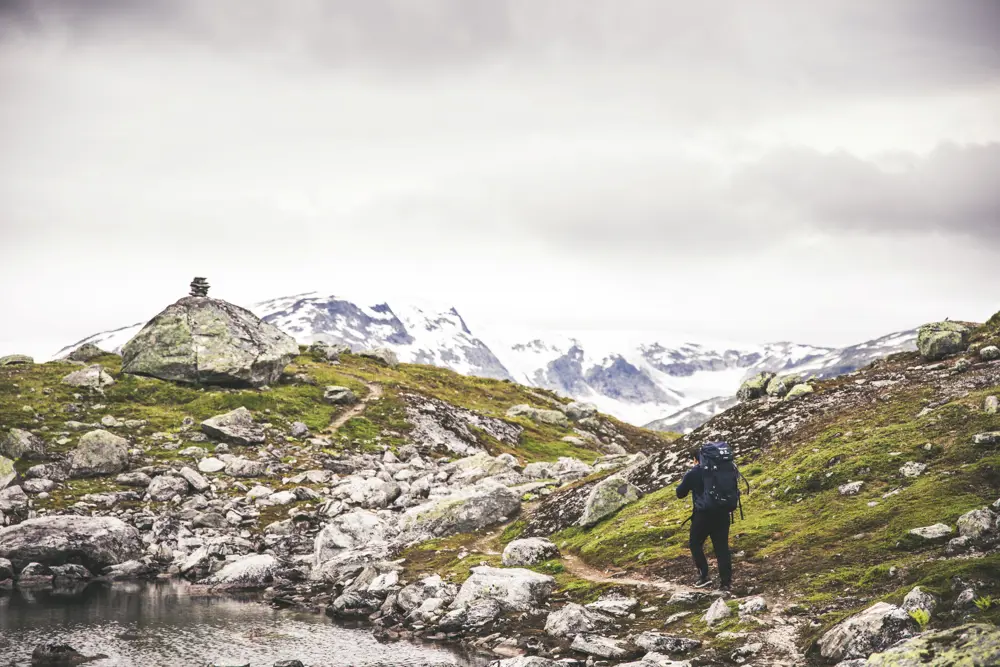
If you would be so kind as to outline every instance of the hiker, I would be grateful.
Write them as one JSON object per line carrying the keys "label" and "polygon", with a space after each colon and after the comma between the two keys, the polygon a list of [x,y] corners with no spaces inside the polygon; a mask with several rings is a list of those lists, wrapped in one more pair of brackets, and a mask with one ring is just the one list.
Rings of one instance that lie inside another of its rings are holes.
{"label": "hiker", "polygon": [[695,464],[685,475],[677,489],[677,497],[682,499],[691,493],[693,502],[689,544],[693,559],[700,575],[695,587],[702,588],[712,583],[708,575],[709,567],[704,551],[704,542],[710,536],[718,565],[721,591],[726,592],[730,590],[732,574],[731,555],[729,544],[729,528],[733,519],[732,514],[739,506],[741,510],[739,484],[741,476],[733,461],[732,451],[726,443],[708,443],[700,447],[695,447],[692,452]]}

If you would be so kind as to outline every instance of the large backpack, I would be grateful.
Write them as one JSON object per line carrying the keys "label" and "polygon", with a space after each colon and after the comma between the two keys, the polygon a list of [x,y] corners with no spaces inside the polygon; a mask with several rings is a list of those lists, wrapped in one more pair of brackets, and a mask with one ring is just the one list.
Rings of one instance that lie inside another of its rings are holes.
{"label": "large backpack", "polygon": [[699,466],[702,474],[703,490],[694,497],[694,511],[726,511],[732,514],[738,509],[743,517],[739,484],[741,480],[746,484],[748,494],[750,489],[749,484],[735,465],[733,452],[726,442],[710,442],[701,447],[699,453]]}

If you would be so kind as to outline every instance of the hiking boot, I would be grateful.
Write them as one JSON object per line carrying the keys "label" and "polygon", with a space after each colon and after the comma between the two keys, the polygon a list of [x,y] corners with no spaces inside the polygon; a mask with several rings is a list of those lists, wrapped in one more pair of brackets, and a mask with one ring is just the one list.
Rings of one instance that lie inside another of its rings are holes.
{"label": "hiking boot", "polygon": [[711,579],[706,575],[702,575],[694,585],[695,588],[703,588],[709,586],[711,583]]}
{"label": "hiking boot", "polygon": [[718,589],[719,592],[725,594],[731,593],[731,585],[728,583],[721,583]]}

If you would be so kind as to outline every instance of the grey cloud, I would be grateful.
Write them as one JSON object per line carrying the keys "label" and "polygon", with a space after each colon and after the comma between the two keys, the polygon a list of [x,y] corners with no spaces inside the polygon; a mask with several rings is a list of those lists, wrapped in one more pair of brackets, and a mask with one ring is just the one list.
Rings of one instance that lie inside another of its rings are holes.
{"label": "grey cloud", "polygon": [[895,155],[892,166],[883,166],[844,152],[826,153],[807,148],[784,149],[773,152],[737,176],[736,187],[741,196],[750,200],[765,201],[798,217],[804,222],[825,228],[858,230],[872,232],[933,232],[974,236],[1000,245],[1000,189],[995,185],[1000,169],[1000,142],[980,145],[943,144],[925,156]]}

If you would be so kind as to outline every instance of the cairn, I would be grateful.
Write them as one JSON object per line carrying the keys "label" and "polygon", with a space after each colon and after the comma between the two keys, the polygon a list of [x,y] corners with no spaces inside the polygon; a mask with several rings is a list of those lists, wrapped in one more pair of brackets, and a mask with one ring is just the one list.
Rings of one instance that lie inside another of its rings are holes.
{"label": "cairn", "polygon": [[210,286],[206,278],[204,277],[195,277],[190,284],[190,296],[195,297],[207,297]]}

